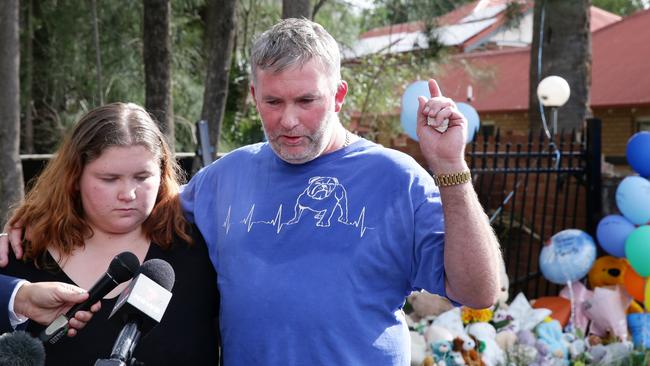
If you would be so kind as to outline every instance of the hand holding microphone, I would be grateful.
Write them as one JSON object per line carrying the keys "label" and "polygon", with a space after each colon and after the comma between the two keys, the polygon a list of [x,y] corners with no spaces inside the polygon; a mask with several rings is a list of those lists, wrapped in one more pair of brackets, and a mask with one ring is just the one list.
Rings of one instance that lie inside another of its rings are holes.
{"label": "hand holding microphone", "polygon": [[[61,282],[34,282],[36,283],[25,282],[20,287],[16,294],[13,310],[18,314],[22,315],[37,323],[47,325],[56,319],[56,317],[75,304],[85,301],[89,296],[87,292],[80,288],[70,284]],[[98,312],[101,303],[97,303],[90,307],[90,312],[86,311],[78,312],[75,317],[70,319],[70,328],[68,332],[69,337],[75,335],[77,329],[81,329],[92,316],[92,312]]]}
{"label": "hand holding microphone", "polygon": [[43,342],[56,343],[68,330],[68,323],[74,316],[77,311],[90,309],[91,306],[106,295],[118,285],[131,279],[138,270],[139,266],[139,260],[132,252],[123,252],[113,258],[106,273],[94,284],[88,292],[88,299],[81,303],[71,308],[67,313],[56,318],[39,336]]}

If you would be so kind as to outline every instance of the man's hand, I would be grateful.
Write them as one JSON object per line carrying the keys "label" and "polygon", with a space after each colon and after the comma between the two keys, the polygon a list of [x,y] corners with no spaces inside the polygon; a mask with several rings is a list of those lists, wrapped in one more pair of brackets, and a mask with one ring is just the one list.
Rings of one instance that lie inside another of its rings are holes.
{"label": "man's hand", "polygon": [[[86,291],[76,286],[60,282],[40,282],[36,283],[26,283],[21,286],[16,295],[14,302],[14,312],[27,317],[35,322],[46,325],[49,324],[60,315],[68,311],[73,305],[85,301],[89,296]],[[90,311],[80,311],[76,312],[74,317],[69,320],[68,336],[74,336],[92,317],[92,313],[99,311],[101,303],[97,302],[91,307]]]}
{"label": "man's hand", "polygon": [[[467,137],[467,120],[458,110],[454,101],[443,96],[438,85],[435,80],[429,79],[429,89],[432,97],[428,100],[422,96],[418,98],[419,104],[417,115],[417,122],[416,131],[422,152],[431,170],[436,174],[442,174],[459,172],[467,169],[464,157],[465,146]],[[448,122],[447,130],[439,127]],[[440,132],[437,128],[445,132]]]}
{"label": "man's hand", "polygon": [[12,226],[8,223],[6,223],[0,236],[0,267],[5,267],[8,263],[8,255],[11,250],[14,254],[19,260],[22,256],[23,252],[22,243],[23,226],[20,222],[16,225]]}

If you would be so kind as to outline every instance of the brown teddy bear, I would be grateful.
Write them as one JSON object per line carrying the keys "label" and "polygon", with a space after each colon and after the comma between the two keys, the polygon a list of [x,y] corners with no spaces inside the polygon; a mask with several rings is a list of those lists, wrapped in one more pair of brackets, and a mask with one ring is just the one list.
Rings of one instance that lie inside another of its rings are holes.
{"label": "brown teddy bear", "polygon": [[477,350],[478,344],[477,340],[470,338],[464,341],[461,337],[457,337],[453,339],[453,345],[452,350],[461,354],[463,359],[468,366],[485,366],[485,364],[482,360]]}

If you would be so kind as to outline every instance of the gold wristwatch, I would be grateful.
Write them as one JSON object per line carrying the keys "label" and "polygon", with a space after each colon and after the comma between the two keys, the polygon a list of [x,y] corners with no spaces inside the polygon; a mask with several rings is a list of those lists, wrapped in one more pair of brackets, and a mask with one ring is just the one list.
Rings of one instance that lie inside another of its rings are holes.
{"label": "gold wristwatch", "polygon": [[447,174],[438,174],[440,175],[433,174],[432,176],[435,183],[438,187],[443,187],[456,185],[466,183],[471,181],[471,172],[468,170],[460,172]]}

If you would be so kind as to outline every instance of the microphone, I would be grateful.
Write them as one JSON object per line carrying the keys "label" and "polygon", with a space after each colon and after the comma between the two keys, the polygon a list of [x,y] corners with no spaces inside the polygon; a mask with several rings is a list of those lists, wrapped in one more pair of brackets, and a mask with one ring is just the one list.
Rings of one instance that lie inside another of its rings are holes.
{"label": "microphone", "polygon": [[95,366],[119,365],[132,364],[131,357],[138,341],[160,322],[172,296],[171,292],[175,279],[174,271],[170,264],[160,259],[152,259],[143,263],[140,268],[140,272],[119,297],[111,313],[108,318],[124,325],[114,345],[109,359],[96,360]]}
{"label": "microphone", "polygon": [[38,340],[27,333],[23,331],[17,331],[10,333],[6,333],[0,336],[0,365],[11,366],[41,366],[45,364],[45,352],[43,344]]}
{"label": "microphone", "polygon": [[59,339],[65,335],[68,329],[68,322],[78,310],[86,310],[120,284],[133,278],[139,267],[139,260],[133,253],[126,251],[115,256],[112,260],[107,271],[91,288],[88,292],[90,297],[85,301],[72,307],[65,315],[61,315],[56,319],[41,333],[39,337],[43,342],[56,343]]}

